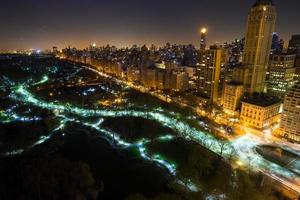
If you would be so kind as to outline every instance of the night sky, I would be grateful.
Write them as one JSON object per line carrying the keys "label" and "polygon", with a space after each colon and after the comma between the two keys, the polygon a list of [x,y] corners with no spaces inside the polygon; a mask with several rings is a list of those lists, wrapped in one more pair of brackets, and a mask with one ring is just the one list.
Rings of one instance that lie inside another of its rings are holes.
{"label": "night sky", "polygon": [[[231,41],[236,38],[243,37],[246,27],[246,20],[248,11],[253,4],[255,0],[1,0],[0,9],[0,49],[17,49],[24,48],[45,49],[54,46],[61,48],[65,47],[69,45],[81,48],[86,47],[95,41],[98,45],[112,44],[118,46],[130,46],[133,44],[151,44],[162,45],[167,42],[185,44],[193,43],[198,46],[199,40],[199,27],[206,26],[209,30],[209,43]],[[287,41],[292,34],[300,33],[300,0],[274,0],[277,6],[278,13],[277,26],[277,32]]]}

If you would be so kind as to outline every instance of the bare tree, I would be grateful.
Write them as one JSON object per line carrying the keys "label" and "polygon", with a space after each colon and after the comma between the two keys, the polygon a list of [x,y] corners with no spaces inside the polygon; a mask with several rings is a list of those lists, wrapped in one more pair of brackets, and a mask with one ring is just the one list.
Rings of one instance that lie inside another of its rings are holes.
{"label": "bare tree", "polygon": [[248,173],[250,174],[251,168],[251,166],[253,159],[249,154],[247,157],[247,161],[248,167],[247,165],[248,169]]}
{"label": "bare tree", "polygon": [[229,152],[228,159],[230,160],[234,159],[233,158],[237,153],[236,149],[231,145],[229,147]]}
{"label": "bare tree", "polygon": [[218,140],[218,145],[220,148],[220,156],[223,156],[223,152],[228,144],[226,141],[222,140]]}
{"label": "bare tree", "polygon": [[207,149],[211,149],[211,148],[213,144],[214,143],[209,140],[204,140],[204,145]]}

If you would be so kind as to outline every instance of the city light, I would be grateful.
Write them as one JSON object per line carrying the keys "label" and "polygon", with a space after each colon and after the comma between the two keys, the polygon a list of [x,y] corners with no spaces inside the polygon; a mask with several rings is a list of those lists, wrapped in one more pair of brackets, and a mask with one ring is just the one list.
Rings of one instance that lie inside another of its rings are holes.
{"label": "city light", "polygon": [[207,28],[202,28],[201,31],[202,34],[206,34],[207,32]]}
{"label": "city light", "polygon": [[[61,112],[68,112],[76,115],[79,117],[91,117],[91,116],[103,118],[108,117],[117,117],[126,116],[139,117],[154,120],[172,129],[180,136],[189,140],[192,140],[206,147],[212,151],[226,158],[231,157],[233,149],[238,153],[234,155],[240,160],[235,164],[241,165],[243,163],[248,163],[251,158],[251,169],[255,171],[264,171],[264,173],[281,176],[280,180],[284,181],[288,186],[293,184],[288,182],[291,180],[295,181],[299,181],[299,177],[295,174],[286,169],[268,161],[261,157],[255,150],[257,146],[263,144],[260,139],[247,135],[238,139],[228,142],[223,143],[210,135],[196,129],[181,121],[177,120],[177,115],[170,114],[166,115],[157,110],[148,111],[122,110],[98,109],[85,109],[70,105],[66,105],[55,102],[46,102],[37,98],[27,90],[25,86],[20,85],[19,87],[14,87],[10,96],[14,100],[42,108]],[[150,140],[145,139],[135,144],[129,143],[121,139],[119,135],[99,127],[104,119],[100,119],[99,123],[91,124],[84,121],[83,125],[92,127],[102,133],[104,133],[110,138],[117,141],[117,145],[125,146],[139,145],[140,154],[144,159],[151,160],[158,163],[158,164],[167,168],[171,174],[176,174],[176,168],[174,164],[170,164],[168,161],[159,159],[159,157],[155,156],[153,157],[148,154],[145,146]],[[160,140],[170,140],[174,136],[166,135],[158,138]],[[50,138],[48,137],[43,137],[35,144],[40,144]],[[59,130],[65,126],[65,119],[55,131]],[[11,155],[14,153],[7,153],[7,155]],[[79,119],[77,123],[81,123]],[[20,152],[18,149],[16,152]],[[300,191],[300,188],[296,189]]]}
{"label": "city light", "polygon": [[[127,2],[124,8],[108,3],[87,2],[83,8],[81,3],[71,3],[74,8],[89,10],[93,13],[82,20],[82,16],[69,13],[69,4],[63,5],[64,9],[55,10],[53,6],[44,6],[46,22],[61,18],[60,10],[64,11],[63,16],[70,16],[79,24],[74,28],[64,19],[55,21],[62,24],[49,23],[44,28],[35,20],[34,9],[12,13],[18,19],[26,15],[32,23],[30,27],[20,21],[5,25],[2,46],[22,45],[18,47],[41,47],[50,42],[54,44],[48,49],[36,49],[4,50],[0,52],[1,73],[0,78],[0,155],[4,163],[2,176],[5,187],[0,197],[28,198],[27,189],[31,199],[53,197],[61,199],[60,193],[67,199],[100,197],[104,196],[108,199],[126,199],[133,191],[139,195],[156,199],[156,194],[149,194],[152,189],[162,195],[188,199],[222,200],[236,198],[257,198],[276,199],[280,196],[298,200],[300,193],[300,72],[300,35],[293,35],[287,46],[286,36],[275,32],[278,16],[276,0],[255,0],[244,15],[246,32],[237,38],[225,41],[232,34],[241,32],[226,22],[218,9],[197,13],[212,14],[218,21],[213,28],[218,34],[210,34],[209,16],[195,17],[195,1],[189,4],[187,14],[169,17],[173,20],[145,20],[149,18],[146,4],[139,7]],[[185,10],[175,2],[167,4],[162,2],[154,6],[157,16],[165,16],[167,7],[171,11]],[[196,38],[183,38],[187,31],[182,24],[168,24],[178,21],[201,25],[194,27]],[[65,30],[65,38],[51,38],[51,27]],[[39,34],[47,32],[46,40],[31,40],[34,34],[26,30],[38,30]],[[231,8],[229,18],[236,12],[238,18],[244,9]],[[15,30],[19,31],[19,42],[11,40]],[[95,27],[89,27],[99,19],[105,22]],[[130,12],[137,14],[139,20],[131,20]],[[163,34],[149,35],[152,30],[160,30]],[[17,5],[2,6],[12,11]],[[136,32],[132,28],[142,31],[142,35],[130,34]],[[219,8],[227,8],[221,0]],[[189,44],[181,44],[177,41],[190,41]],[[4,16],[10,16],[10,12],[4,10]],[[220,33],[229,26],[232,30]],[[62,189],[51,187],[57,183]],[[148,182],[148,180],[157,180],[157,184]],[[292,8],[286,17],[291,18]],[[96,41],[106,45],[99,46]],[[223,177],[223,171],[229,174]],[[164,27],[170,28],[165,33]],[[130,180],[130,185],[123,184]],[[100,6],[102,10],[94,11]],[[18,182],[17,188],[12,184]],[[120,24],[117,19],[124,20]]]}
{"label": "city light", "polygon": [[265,5],[263,8],[264,11],[267,11],[267,7]]}
{"label": "city light", "polygon": [[236,164],[241,167],[242,165],[243,167],[243,162],[239,161],[237,161]]}

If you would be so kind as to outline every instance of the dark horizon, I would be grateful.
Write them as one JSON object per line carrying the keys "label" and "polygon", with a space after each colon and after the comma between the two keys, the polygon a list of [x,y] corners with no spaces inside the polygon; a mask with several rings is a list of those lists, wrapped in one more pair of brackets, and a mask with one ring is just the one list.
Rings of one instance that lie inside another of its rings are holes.
{"label": "dark horizon", "polygon": [[[211,44],[217,42],[221,43],[243,37],[246,30],[246,26],[247,14],[250,8],[255,2],[255,0],[247,0],[242,2],[239,0],[233,0],[215,3],[207,0],[201,0],[197,1],[193,0],[180,1],[166,0],[162,2],[157,0],[149,1],[144,1],[132,0],[125,3],[119,0],[102,0],[98,1],[92,0],[81,1],[77,0],[45,1],[29,0],[25,2],[18,0],[7,0],[2,3],[0,10],[2,32],[1,30],[0,35],[1,49],[5,50],[28,49],[49,49],[53,46],[57,46],[63,48],[69,45],[80,48],[84,48],[94,42],[100,46],[108,44],[115,45],[118,47],[130,46],[134,44],[141,45],[145,44],[149,45],[153,44],[161,46],[168,42],[180,44],[193,44],[198,47],[200,42],[199,29],[202,27],[208,27],[208,43]],[[300,4],[299,0],[289,0],[288,4],[282,0],[274,0],[278,13],[276,30],[285,41],[287,43],[292,34],[300,33],[300,28],[298,20],[300,18],[300,14],[296,9],[292,10],[291,8],[299,8]]]}

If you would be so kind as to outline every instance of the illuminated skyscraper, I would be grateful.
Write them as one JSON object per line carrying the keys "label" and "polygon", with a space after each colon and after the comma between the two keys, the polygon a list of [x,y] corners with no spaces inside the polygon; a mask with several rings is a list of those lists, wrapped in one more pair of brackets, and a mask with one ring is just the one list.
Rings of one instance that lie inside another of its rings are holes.
{"label": "illuminated skyscraper", "polygon": [[207,38],[206,39],[207,35],[207,29],[206,28],[202,28],[201,30],[201,34],[200,47],[201,50],[205,50],[206,46],[206,42]]}
{"label": "illuminated skyscraper", "polygon": [[258,0],[252,7],[248,16],[247,30],[246,35],[245,45],[243,59],[244,68],[243,73],[243,80],[238,80],[244,83],[246,91],[251,94],[255,92],[263,92],[265,88],[266,73],[269,60],[269,56],[272,43],[272,38],[275,27],[276,18],[277,14],[275,5],[273,4],[272,0]]}

